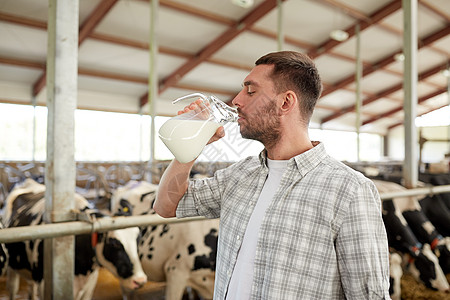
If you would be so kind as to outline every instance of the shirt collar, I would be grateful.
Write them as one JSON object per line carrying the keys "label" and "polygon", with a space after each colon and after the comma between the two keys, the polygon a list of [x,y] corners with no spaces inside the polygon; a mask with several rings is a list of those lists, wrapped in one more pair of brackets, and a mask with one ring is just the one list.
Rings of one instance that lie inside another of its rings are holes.
{"label": "shirt collar", "polygon": [[[323,161],[327,155],[325,148],[322,142],[312,141],[313,148],[298,155],[290,159],[288,166],[295,165],[303,178],[306,174],[313,169]],[[260,162],[263,167],[267,168],[267,152],[265,148],[259,155]]]}

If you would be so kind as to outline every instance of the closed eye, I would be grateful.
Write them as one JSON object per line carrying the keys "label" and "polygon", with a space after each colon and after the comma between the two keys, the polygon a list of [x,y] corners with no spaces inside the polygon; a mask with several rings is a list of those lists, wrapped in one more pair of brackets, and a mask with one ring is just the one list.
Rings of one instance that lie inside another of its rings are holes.
{"label": "closed eye", "polygon": [[246,88],[247,88],[247,94],[251,96],[252,95],[256,92],[251,90],[254,88],[255,84],[253,81],[246,81],[243,83],[243,87]]}

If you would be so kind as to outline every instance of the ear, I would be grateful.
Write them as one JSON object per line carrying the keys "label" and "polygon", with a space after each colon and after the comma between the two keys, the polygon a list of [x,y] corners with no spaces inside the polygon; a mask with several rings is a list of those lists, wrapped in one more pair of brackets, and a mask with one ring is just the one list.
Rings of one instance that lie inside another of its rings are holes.
{"label": "ear", "polygon": [[284,93],[283,94],[282,102],[280,108],[282,109],[280,110],[282,114],[286,114],[288,113],[297,106],[297,102],[298,100],[297,96],[293,91],[289,90]]}

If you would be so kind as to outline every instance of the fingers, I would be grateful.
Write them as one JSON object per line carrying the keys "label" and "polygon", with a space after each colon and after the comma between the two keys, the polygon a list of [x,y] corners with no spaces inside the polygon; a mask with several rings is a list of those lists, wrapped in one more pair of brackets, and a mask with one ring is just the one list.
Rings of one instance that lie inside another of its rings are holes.
{"label": "fingers", "polygon": [[214,142],[224,137],[225,135],[225,131],[223,126],[222,126],[218,128],[215,133],[208,142],[207,144],[213,143]]}
{"label": "fingers", "polygon": [[223,126],[220,126],[217,130],[215,134],[216,135],[220,138],[219,139],[225,136],[225,131]]}
{"label": "fingers", "polygon": [[203,119],[207,119],[209,116],[209,111],[208,109],[209,103],[205,102],[201,99],[200,98],[198,99],[187,106],[182,110],[178,111],[178,115],[192,111],[193,111],[197,114],[200,114],[201,112],[202,118]]}

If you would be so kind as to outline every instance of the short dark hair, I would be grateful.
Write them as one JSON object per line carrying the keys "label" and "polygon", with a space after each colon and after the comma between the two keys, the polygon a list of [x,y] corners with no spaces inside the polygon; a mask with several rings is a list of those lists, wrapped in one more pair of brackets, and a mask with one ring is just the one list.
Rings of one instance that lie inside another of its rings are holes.
{"label": "short dark hair", "polygon": [[281,51],[279,52],[274,52],[264,55],[255,62],[255,65],[259,65],[263,64],[268,65],[274,65],[274,66],[271,76],[275,86],[275,92],[280,93],[288,90],[292,90],[300,97],[299,106],[302,114],[308,123],[312,115],[315,105],[321,94],[322,90],[321,80],[317,69],[311,58],[304,54],[293,51]]}

